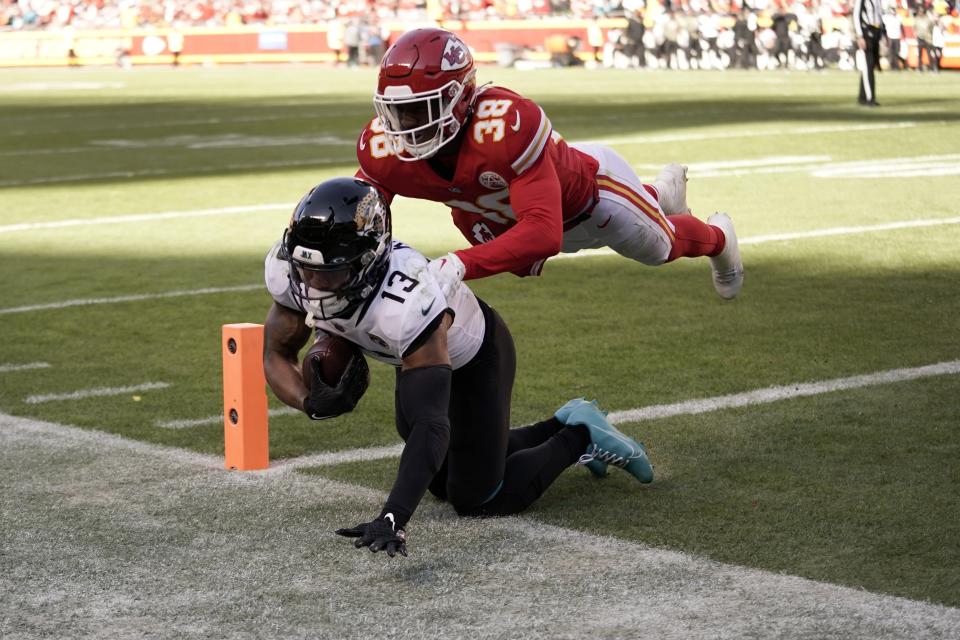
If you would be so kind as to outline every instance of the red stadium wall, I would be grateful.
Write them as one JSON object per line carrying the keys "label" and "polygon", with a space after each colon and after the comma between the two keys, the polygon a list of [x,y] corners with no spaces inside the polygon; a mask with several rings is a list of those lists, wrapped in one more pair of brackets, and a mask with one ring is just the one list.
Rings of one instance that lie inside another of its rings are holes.
{"label": "red stadium wall", "polygon": [[[144,28],[131,30],[51,31],[0,32],[0,66],[32,66],[103,65],[116,64],[119,51],[126,51],[133,65],[170,64],[174,59],[169,47],[171,38],[176,41],[179,33],[169,29]],[[337,54],[327,46],[327,25],[258,26],[231,28],[196,28],[180,30],[183,42],[180,60],[182,64],[274,62],[333,62]],[[584,58],[589,56],[586,45],[589,20],[546,19],[537,21],[511,20],[466,22],[448,21],[441,26],[457,31],[474,50],[478,61],[491,62],[496,60],[498,44],[526,47],[526,58],[545,60],[549,58],[544,46],[550,36],[577,36],[584,43],[579,53]],[[941,63],[944,68],[960,68],[960,37],[957,33],[957,25],[953,25]],[[395,36],[416,25],[386,22],[382,25]],[[607,19],[597,23],[604,30],[625,27],[623,19]]]}

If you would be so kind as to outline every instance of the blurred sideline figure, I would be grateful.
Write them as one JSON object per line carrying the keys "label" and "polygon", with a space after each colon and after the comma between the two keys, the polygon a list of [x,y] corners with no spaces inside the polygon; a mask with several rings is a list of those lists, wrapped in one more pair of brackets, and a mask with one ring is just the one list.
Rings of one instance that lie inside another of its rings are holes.
{"label": "blurred sideline figure", "polygon": [[414,249],[392,239],[389,205],[374,187],[356,178],[336,178],[318,185],[301,199],[283,236],[266,256],[265,280],[274,301],[265,324],[264,368],[269,385],[281,400],[317,421],[351,412],[367,388],[369,372],[363,355],[353,354],[337,385],[324,383],[321,364],[315,362],[308,389],[297,356],[314,328],[320,338],[327,334],[347,339],[369,356],[396,367],[395,414],[397,431],[405,442],[395,482],[379,515],[370,521],[336,532],[355,539],[355,546],[406,556],[406,526],[427,490],[465,516],[497,516],[518,513],[535,501],[569,465],[584,463],[596,475],[605,475],[608,463],[619,466],[644,484],[653,480],[653,471],[643,447],[611,426],[594,402],[573,399],[544,421],[517,429],[509,428],[511,397],[516,365],[514,342],[500,315],[464,286],[447,298],[432,277],[425,258]]}
{"label": "blurred sideline figure", "polygon": [[857,67],[860,73],[860,86],[858,100],[859,105],[874,107],[879,106],[876,96],[875,76],[874,71],[879,65],[879,56],[880,40],[883,34],[883,12],[881,0],[855,0],[853,15],[853,20],[857,41]]}
{"label": "blurred sideline figure", "polygon": [[431,262],[431,268],[446,293],[452,294],[461,281],[507,272],[522,276],[539,275],[546,259],[559,253],[606,246],[626,257],[653,267],[683,257],[710,256],[715,289],[725,300],[735,297],[742,286],[743,270],[732,220],[724,213],[713,214],[706,224],[691,214],[686,202],[686,167],[669,163],[651,184],[643,184],[629,164],[613,150],[597,144],[567,145],[538,104],[502,87],[477,86],[472,56],[467,46],[452,32],[434,28],[410,31],[401,36],[383,58],[374,100],[377,116],[362,131],[356,148],[360,167],[357,176],[377,186],[389,202],[396,195],[445,203],[451,210],[454,223],[472,246]]}

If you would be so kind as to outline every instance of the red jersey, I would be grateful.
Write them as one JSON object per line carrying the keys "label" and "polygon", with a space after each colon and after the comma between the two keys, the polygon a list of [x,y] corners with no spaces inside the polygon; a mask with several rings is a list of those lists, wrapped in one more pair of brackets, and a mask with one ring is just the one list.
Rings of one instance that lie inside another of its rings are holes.
{"label": "red jersey", "polygon": [[474,115],[465,123],[453,178],[447,181],[430,167],[427,160],[403,161],[397,158],[376,118],[362,130],[356,150],[360,168],[356,175],[378,186],[389,202],[396,195],[445,203],[451,207],[454,223],[474,247],[456,252],[466,267],[465,280],[511,271],[519,275],[538,275],[544,260],[560,251],[564,224],[590,208],[596,200],[598,163],[594,158],[566,145],[538,104],[506,89],[491,86],[477,93]]}

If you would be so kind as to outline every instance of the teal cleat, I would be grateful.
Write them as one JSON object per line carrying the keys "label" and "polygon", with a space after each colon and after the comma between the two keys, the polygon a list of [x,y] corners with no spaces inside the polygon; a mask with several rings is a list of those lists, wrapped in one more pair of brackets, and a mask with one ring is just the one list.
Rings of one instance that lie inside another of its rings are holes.
{"label": "teal cleat", "polygon": [[[591,404],[599,410],[596,400],[588,402],[583,398],[577,398],[570,401],[555,412],[555,417],[561,422],[569,425],[568,420],[572,412],[583,403]],[[608,471],[608,467],[607,463],[598,458],[594,458],[582,463],[595,478],[603,478],[607,476]]]}
{"label": "teal cleat", "polygon": [[596,405],[596,401],[587,402],[584,398],[580,397],[569,401],[555,412],[554,416],[562,423],[569,425],[568,420],[572,412],[582,404],[586,403]]}
{"label": "teal cleat", "polygon": [[[568,425],[583,425],[589,429],[591,441],[586,453],[580,458],[579,464],[602,463],[604,472],[607,464],[612,464],[625,470],[642,483],[650,483],[653,479],[653,469],[643,445],[617,430],[606,418],[595,402],[588,402],[581,398],[569,402],[556,412],[557,419]],[[587,467],[596,475],[594,468]]]}

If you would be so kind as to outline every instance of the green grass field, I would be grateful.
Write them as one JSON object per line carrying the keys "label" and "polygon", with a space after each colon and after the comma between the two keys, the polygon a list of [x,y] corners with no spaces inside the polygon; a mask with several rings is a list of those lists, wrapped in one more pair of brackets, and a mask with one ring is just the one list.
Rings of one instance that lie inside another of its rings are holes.
{"label": "green grass field", "polygon": [[[519,367],[512,414],[517,425],[543,418],[572,397],[587,395],[614,412],[948,363],[939,374],[876,380],[862,386],[719,410],[621,422],[619,428],[647,443],[658,475],[652,486],[639,486],[619,470],[596,482],[582,469],[569,469],[522,520],[734,565],[943,605],[960,608],[960,259],[960,75],[889,74],[879,76],[879,110],[855,106],[856,77],[845,73],[679,73],[566,70],[526,72],[481,67],[479,75],[538,100],[565,139],[609,143],[649,179],[670,160],[691,165],[688,200],[697,216],[727,210],[738,226],[747,273],[741,297],[726,303],[713,294],[707,261],[684,261],[653,269],[608,254],[550,261],[539,280],[500,276],[470,284],[506,318],[517,342]],[[223,430],[217,421],[170,429],[163,422],[197,420],[221,413],[219,331],[226,322],[263,322],[270,300],[262,284],[262,256],[283,230],[294,202],[311,186],[329,177],[354,173],[354,139],[372,113],[373,71],[293,66],[209,69],[0,71],[0,414],[72,426],[210,456],[223,454]],[[372,363],[373,383],[355,413],[321,425],[294,414],[271,419],[272,459],[394,444],[392,370]],[[270,495],[303,526],[338,518],[346,524],[372,510],[392,481],[397,458],[305,468],[290,485],[302,502]],[[447,592],[428,576],[484,574],[471,560],[451,558],[428,569],[433,535],[509,536],[495,523],[458,524],[445,507],[428,497],[411,524],[411,569],[389,569],[391,583],[427,599]],[[22,473],[4,478],[3,527],[18,539],[49,543],[63,495],[36,489],[25,461]],[[432,256],[464,245],[442,206],[399,199],[394,206],[394,235]],[[39,590],[34,602],[0,597],[0,633],[27,637],[46,633]],[[334,558],[354,552],[326,533],[311,540],[327,570],[367,573],[383,563]],[[188,505],[166,504],[164,512],[186,541],[209,533]],[[275,630],[277,635],[307,634],[357,612],[338,607]],[[31,396],[146,384],[167,383],[165,388],[80,399],[38,399]],[[110,542],[78,536],[57,562],[111,549]],[[786,617],[760,627],[781,636],[833,636],[828,628],[791,632]],[[44,553],[19,542],[3,561],[25,567]],[[268,597],[271,606],[299,611],[301,597],[283,590]],[[470,627],[471,614],[452,607],[427,613]],[[258,512],[246,504],[221,516],[241,527]],[[133,495],[127,483],[119,494],[104,486],[101,506]],[[28,589],[52,589],[56,579],[27,576]],[[93,633],[64,614],[58,630]],[[74,501],[69,512],[82,523],[93,517]],[[884,634],[861,628],[836,634],[878,638]],[[636,637],[620,628],[606,629],[598,637]],[[712,635],[734,637],[744,630],[733,625]],[[343,499],[315,497],[326,486]],[[135,623],[114,633],[138,635]]]}

